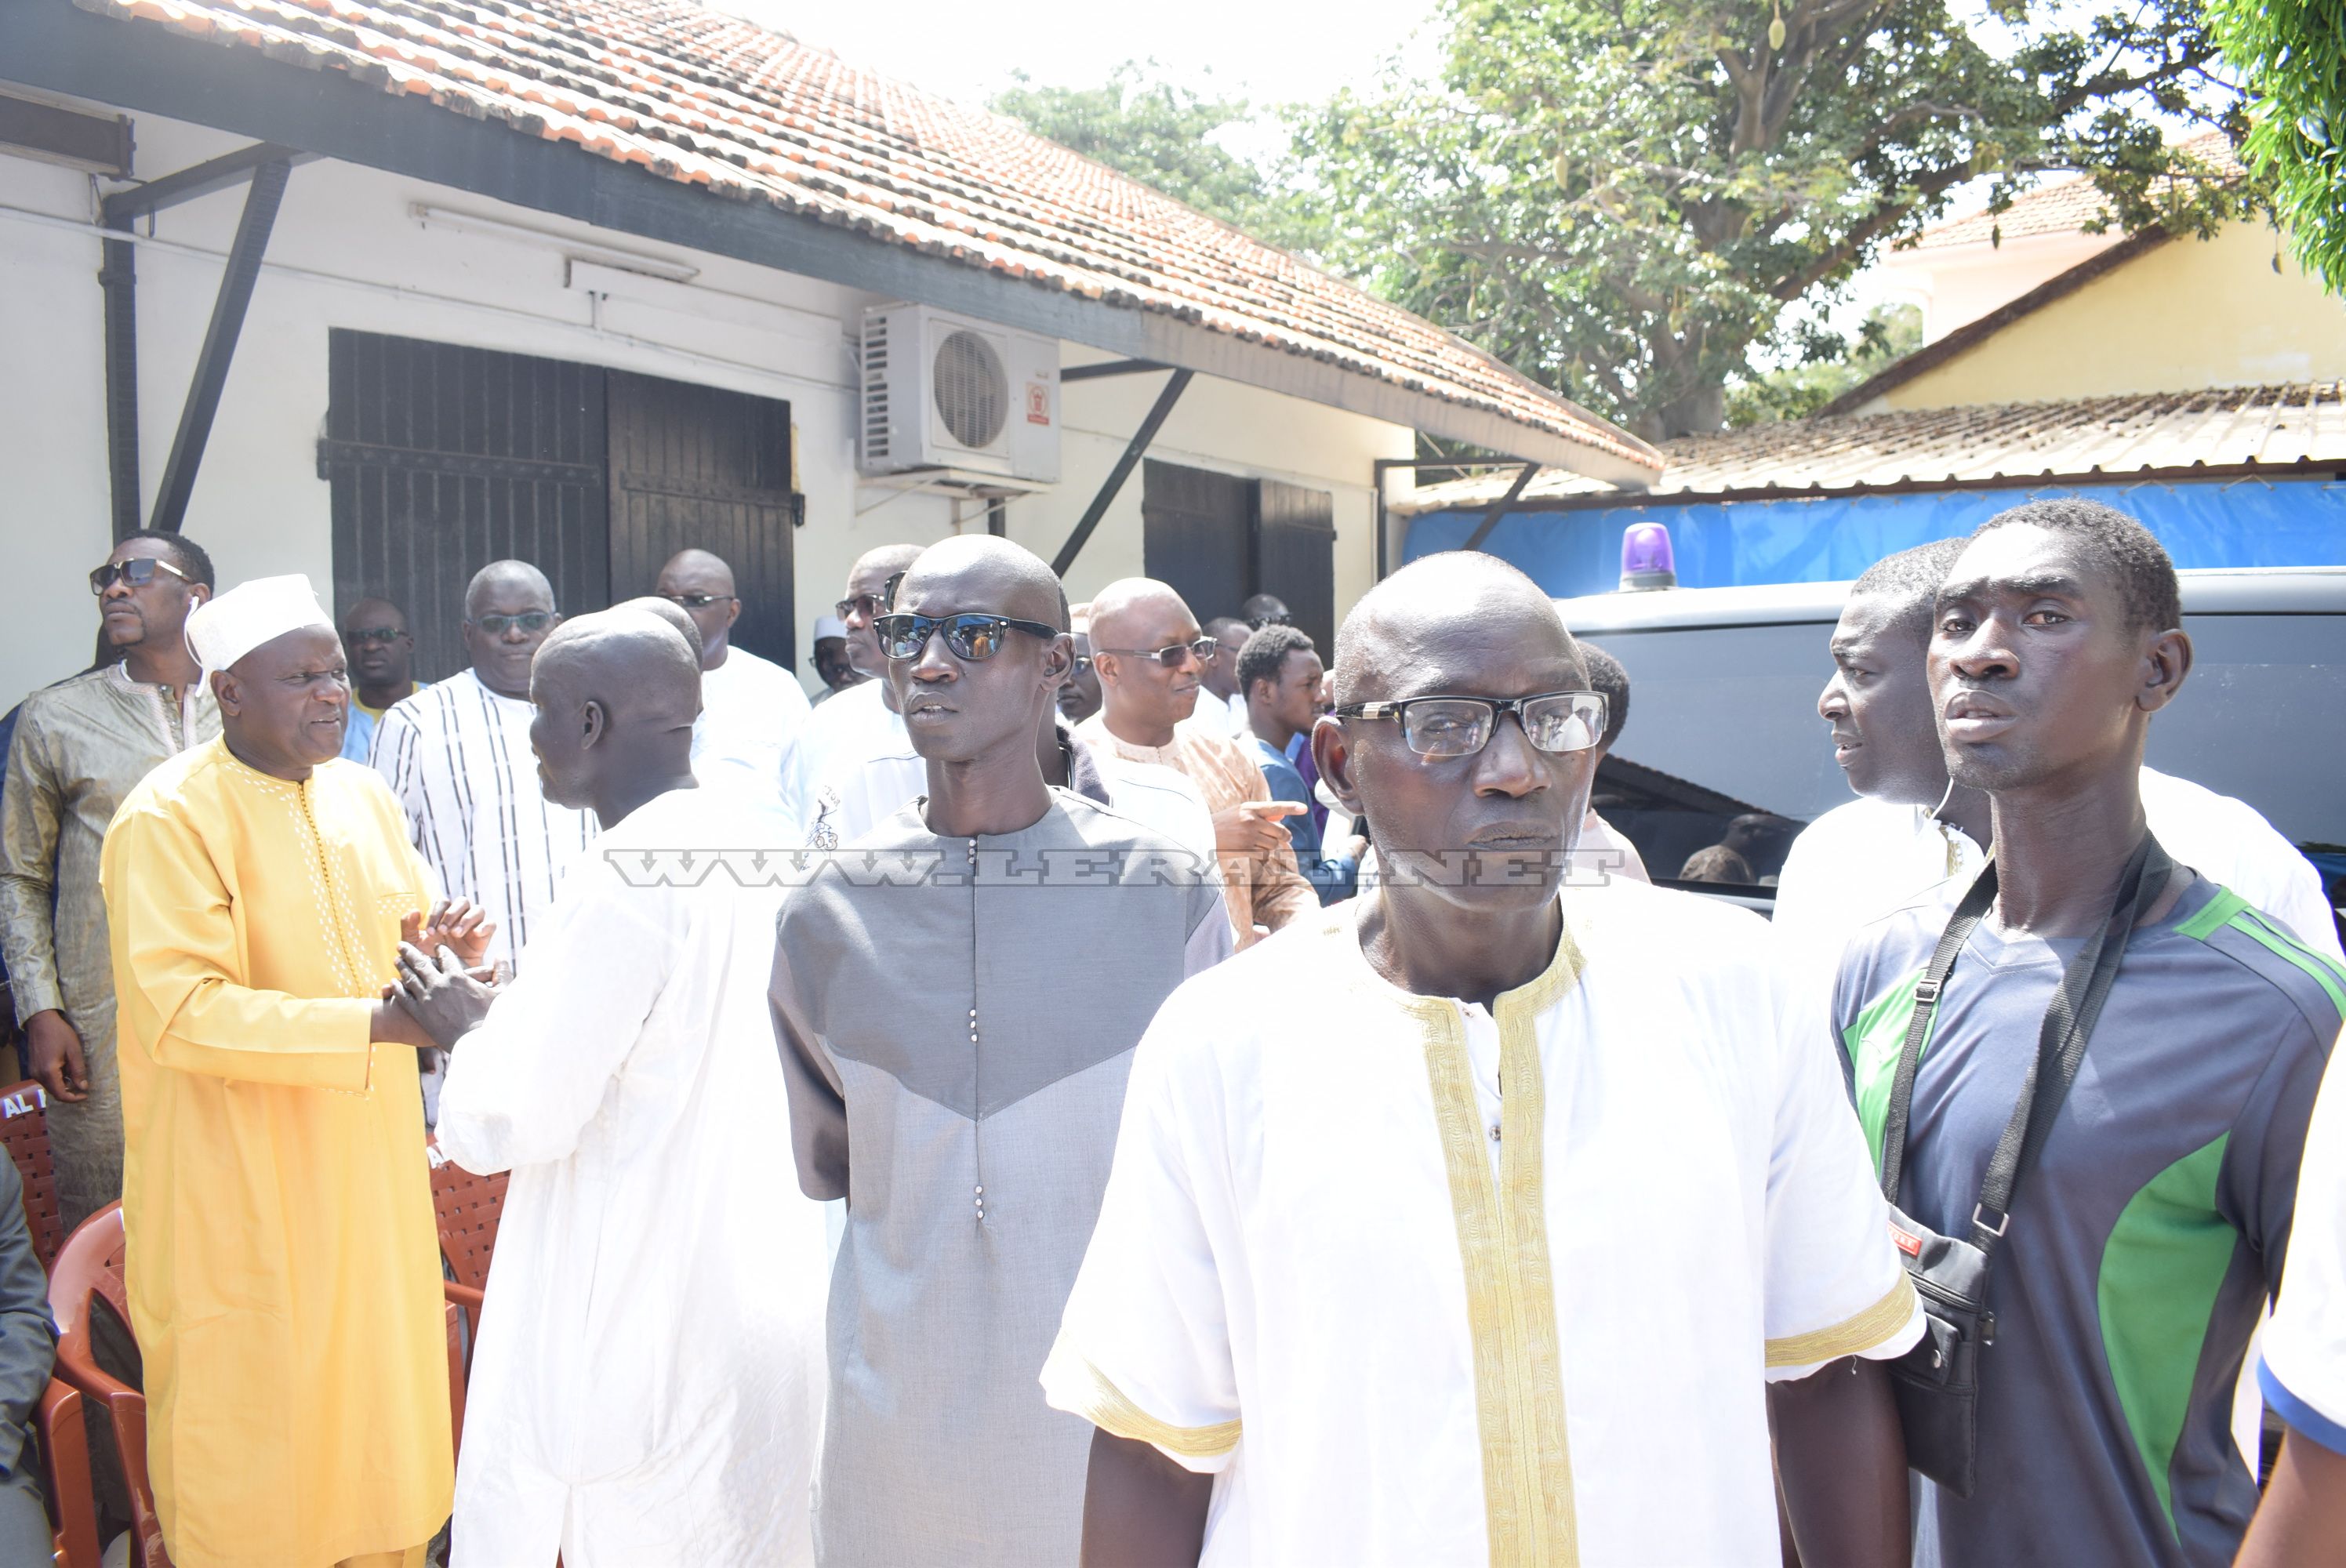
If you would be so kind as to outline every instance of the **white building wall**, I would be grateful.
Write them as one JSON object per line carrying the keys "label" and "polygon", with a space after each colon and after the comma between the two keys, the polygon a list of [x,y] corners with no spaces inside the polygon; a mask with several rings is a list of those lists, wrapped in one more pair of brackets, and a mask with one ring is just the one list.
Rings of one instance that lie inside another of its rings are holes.
{"label": "white building wall", "polygon": [[[794,541],[800,652],[860,553],[882,542],[930,542],[952,531],[949,502],[860,484],[855,471],[852,334],[874,295],[586,226],[352,165],[317,162],[293,169],[188,512],[184,531],[211,552],[223,582],[293,570],[331,581],[329,486],[317,476],[316,444],[326,421],[329,331],[345,328],[588,362],[789,401],[809,522]],[[87,663],[97,620],[81,579],[110,540],[97,233],[58,227],[94,219],[94,184],[81,173],[0,155],[0,343],[1,572],[13,606],[0,620],[0,706]],[[1372,460],[1411,454],[1408,430],[1237,384],[1198,377],[1153,446],[1152,456],[1234,473],[1287,479],[1334,494],[1340,615],[1373,578]],[[138,249],[143,510],[151,509],[221,274],[220,260],[157,244]],[[1062,484],[1009,504],[1010,536],[1049,558],[1064,540],[1163,383],[1159,373],[1081,382],[1063,389]],[[1140,474],[1137,469],[1068,577],[1076,599],[1141,568]],[[238,137],[143,115],[136,119],[138,174],[150,178],[235,148]],[[688,284],[626,277],[607,298],[568,285],[567,243],[698,267]],[[241,186],[162,212],[153,225],[161,240],[217,253],[228,249],[244,200]],[[416,204],[541,230],[546,238],[427,225],[411,216]],[[983,530],[983,507],[968,504],[963,525]],[[1071,343],[1067,362],[1103,356]]]}

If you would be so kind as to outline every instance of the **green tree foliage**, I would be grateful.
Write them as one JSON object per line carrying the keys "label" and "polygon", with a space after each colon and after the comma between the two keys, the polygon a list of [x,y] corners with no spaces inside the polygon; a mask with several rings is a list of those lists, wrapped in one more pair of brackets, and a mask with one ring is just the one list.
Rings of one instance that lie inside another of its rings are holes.
{"label": "green tree foliage", "polygon": [[1022,72],[1015,75],[1016,86],[994,97],[989,107],[1038,134],[1136,178],[1163,193],[1275,244],[1293,239],[1297,233],[1293,206],[1277,194],[1259,167],[1216,142],[1216,133],[1253,120],[1251,107],[1242,98],[1213,97],[1155,77],[1156,65],[1126,61],[1102,87],[1080,89],[1036,85]]}
{"label": "green tree foliage", "polygon": [[1831,331],[1808,326],[1800,334],[1800,353],[1797,362],[1729,382],[1725,391],[1727,423],[1730,429],[1809,416],[1923,343],[1923,313],[1912,304],[1879,305],[1867,313],[1853,342]]}
{"label": "green tree foliage", "polygon": [[2243,154],[2252,169],[2273,187],[2278,208],[2299,260],[2333,292],[2346,293],[2346,11],[2334,0],[2209,0],[2209,20],[2229,60],[2243,74],[2254,98]]}
{"label": "green tree foliage", "polygon": [[1729,379],[1753,380],[1752,351],[1770,345],[1788,304],[1831,295],[1882,247],[1918,229],[1967,181],[1992,175],[1998,206],[2042,170],[2089,170],[2120,225],[2208,233],[2246,203],[2242,191],[2172,152],[2160,127],[2195,120],[2240,127],[2238,94],[2209,73],[2215,54],[2193,0],[2137,0],[2078,25],[2031,25],[2020,0],[1999,4],[2001,48],[1940,0],[1448,0],[1446,70],[1433,87],[1395,79],[1296,117],[1297,156],[1321,208],[1320,248],[1328,261],[1588,405],[1656,438],[1719,428]]}

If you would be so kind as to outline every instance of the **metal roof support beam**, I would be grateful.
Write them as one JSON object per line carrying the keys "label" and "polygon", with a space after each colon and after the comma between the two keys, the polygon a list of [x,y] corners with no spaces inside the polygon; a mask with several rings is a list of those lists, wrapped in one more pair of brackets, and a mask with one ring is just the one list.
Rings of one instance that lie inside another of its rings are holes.
{"label": "metal roof support beam", "polygon": [[[136,290],[136,245],[127,239],[102,242],[102,262],[99,270],[104,329],[105,394],[112,528],[117,542],[141,526]],[[130,226],[127,219],[110,226],[127,231]]]}
{"label": "metal roof support beam", "polygon": [[1052,570],[1063,578],[1159,430],[1191,380],[1193,372],[1186,368],[1172,372],[1138,429],[1052,563]]}
{"label": "metal roof support beam", "polygon": [[158,492],[149,527],[174,533],[180,527],[268,242],[290,174],[291,159],[282,157],[252,168],[250,188]]}
{"label": "metal roof support beam", "polygon": [[107,226],[128,229],[133,219],[243,183],[260,168],[274,162],[296,163],[309,161],[312,156],[282,145],[260,142],[161,178],[105,197],[101,203],[103,219]]}
{"label": "metal roof support beam", "polygon": [[1059,374],[1062,383],[1094,379],[1170,369],[1161,362],[1137,359],[1122,359],[1064,368]]}
{"label": "metal roof support beam", "polygon": [[1542,465],[1535,462],[1525,462],[1503,496],[1490,506],[1474,532],[1461,547],[1466,550],[1479,550],[1494,529],[1517,500]]}

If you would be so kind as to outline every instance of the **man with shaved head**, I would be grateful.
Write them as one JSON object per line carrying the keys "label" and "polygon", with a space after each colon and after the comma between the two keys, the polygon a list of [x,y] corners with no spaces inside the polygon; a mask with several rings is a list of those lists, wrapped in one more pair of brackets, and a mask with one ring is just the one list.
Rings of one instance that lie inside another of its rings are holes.
{"label": "man with shaved head", "polygon": [[1319,909],[1319,898],[1299,870],[1287,830],[1279,820],[1304,809],[1293,802],[1274,800],[1262,773],[1219,719],[1197,717],[1205,667],[1218,645],[1203,633],[1175,590],[1152,579],[1132,578],[1111,583],[1092,603],[1091,640],[1105,706],[1076,731],[1086,742],[1127,763],[1170,768],[1190,778],[1212,816],[1228,912],[1240,947]]}
{"label": "man with shaved head", "polygon": [[413,640],[404,612],[388,599],[369,596],[353,604],[342,622],[343,643],[350,660],[352,694],[349,725],[342,755],[351,761],[369,762],[375,730],[388,709],[422,688],[413,676]]}
{"label": "man with shaved head", "polygon": [[1202,722],[1224,724],[1228,733],[1244,748],[1250,734],[1250,715],[1237,663],[1252,629],[1245,619],[1224,615],[1209,620],[1202,628],[1205,636],[1213,639],[1213,649],[1201,664],[1198,715]]}
{"label": "man with shaved head", "polygon": [[703,549],[687,549],[671,557],[659,573],[655,594],[683,609],[695,625],[702,673],[701,710],[693,730],[693,770],[704,782],[744,795],[766,820],[766,841],[780,845],[802,842],[795,748],[811,707],[797,678],[788,670],[729,642],[729,633],[741,610],[732,570],[723,559]]}
{"label": "man with shaved head", "polygon": [[402,951],[402,1003],[452,1055],[437,1126],[441,1152],[465,1170],[512,1173],[471,1377],[454,1523],[458,1563],[659,1565],[795,1564],[810,1562],[810,1488],[821,1408],[821,1309],[827,1259],[821,1208],[793,1190],[783,1078],[762,1002],[778,894],[750,864],[683,871],[687,852],[741,851],[756,844],[762,811],[741,795],[699,786],[692,753],[706,677],[699,650],[657,613],[624,606],[569,621],[547,639],[532,669],[533,744],[547,799],[595,813],[599,849],[567,879],[522,976],[495,991],[411,948]]}
{"label": "man with shaved head", "polygon": [[[370,760],[389,784],[408,821],[410,838],[444,891],[483,908],[497,928],[489,951],[490,962],[517,970],[524,948],[543,925],[562,876],[584,853],[595,831],[588,813],[551,803],[543,795],[530,753],[529,675],[536,653],[560,619],[547,578],[526,561],[491,562],[474,576],[465,595],[463,636],[471,667],[393,706],[379,724]],[[434,1120],[442,1066],[435,1051],[423,1076],[427,1125]]]}
{"label": "man with shaved head", "polygon": [[[1070,663],[1064,598],[1047,565],[1008,540],[974,535],[944,541],[921,555],[875,626],[892,686],[926,770],[925,792],[838,854],[783,901],[770,990],[801,1185],[809,1197],[849,1200],[830,1305],[831,1380],[816,1534],[821,1558],[832,1568],[1026,1568],[1076,1560],[1088,1430],[1046,1407],[1034,1383],[1101,1199],[1132,1049],[1157,1004],[1182,980],[1230,950],[1219,899],[1193,857],[1107,806],[1046,783],[1036,740]],[[1069,948],[1081,950],[1081,983],[1068,983]]]}
{"label": "man with shaved head", "polygon": [[106,838],[101,869],[120,1013],[120,1063],[128,1154],[122,1201],[129,1316],[144,1361],[148,1471],[169,1560],[189,1568],[303,1564],[416,1568],[450,1508],[451,1430],[439,1251],[423,1143],[415,1064],[431,1039],[385,993],[404,933],[461,967],[481,962],[486,937],[474,910],[433,903],[430,877],[379,779],[340,756],[351,689],[336,630],[302,576],[248,581],[190,615],[185,634],[217,700],[223,734],[156,768],[125,799]]}
{"label": "man with shaved head", "polygon": [[[1967,881],[1980,870],[1994,841],[1988,796],[1951,778],[1923,670],[1936,592],[1964,545],[1960,538],[1920,546],[1885,556],[1855,580],[1830,640],[1832,670],[1816,706],[1856,799],[1828,811],[1799,834],[1784,860],[1773,908],[1774,922],[1830,965],[1859,928],[1927,888]],[[2170,854],[2222,882],[2334,962],[2346,962],[2321,879],[2311,863],[2249,804],[2145,765],[2140,770],[2141,801],[2152,830]]]}
{"label": "man with shaved head", "polygon": [[1562,875],[1585,813],[1606,708],[1549,599],[1521,572],[1478,553],[1446,553],[1408,565],[1362,597],[1337,636],[1337,708],[1313,732],[1322,779],[1376,828],[1382,875],[1362,892],[1181,987],[1157,1015],[1135,1056],[1108,1194],[1042,1381],[1053,1404],[1094,1422],[1084,1553],[1090,1563],[1761,1563],[1779,1555],[1771,1412],[1790,1525],[1808,1563],[1905,1564],[1905,1454],[1881,1359],[1902,1351],[1923,1329],[1831,1054],[1800,1022],[1763,921],[1733,906],[1630,882],[1580,887]]}
{"label": "man with shaved head", "polygon": [[898,544],[879,546],[861,555],[848,575],[844,596],[834,606],[846,630],[846,650],[852,668],[867,678],[821,706],[802,729],[795,768],[807,840],[818,848],[832,848],[852,834],[842,832],[842,822],[870,823],[882,819],[921,792],[926,774],[900,715],[899,697],[884,677],[887,662],[880,653],[872,622],[885,610],[888,586],[905,573],[923,551],[918,545]]}

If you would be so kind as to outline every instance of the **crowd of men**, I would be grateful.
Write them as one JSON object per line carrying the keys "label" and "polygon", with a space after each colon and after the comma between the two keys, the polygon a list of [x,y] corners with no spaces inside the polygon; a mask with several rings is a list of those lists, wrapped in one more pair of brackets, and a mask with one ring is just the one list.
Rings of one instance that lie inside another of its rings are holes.
{"label": "crowd of men", "polygon": [[[1204,624],[1166,583],[1127,578],[1074,606],[1044,562],[992,535],[867,551],[813,639],[822,693],[731,640],[741,593],[724,560],[684,550],[646,596],[569,619],[527,562],[483,566],[463,601],[464,669],[423,686],[402,608],[368,596],[335,621],[299,575],[218,585],[194,541],[132,535],[92,575],[110,656],[14,713],[0,796],[0,938],[69,1226],[117,1201],[158,1528],[180,1568],[421,1565],[442,1536],[459,1566],[1519,1563],[2293,1564],[2336,1561],[2346,1536],[2346,1093],[2318,1095],[2346,1005],[2346,951],[2314,869],[2249,806],[2142,766],[2154,715],[2194,696],[2176,573],[2149,533],[2107,506],[2035,502],[1865,573],[1819,660],[1821,716],[1856,798],[1803,830],[1784,858],[1774,918],[1661,887],[1589,796],[1629,716],[1632,672],[1571,632],[1529,577],[1480,553],[1429,555],[1371,589],[1322,651],[1268,595]],[[49,1325],[11,1166],[0,1171],[0,1565],[48,1556],[27,1416],[48,1372]],[[428,1151],[472,1173],[511,1172],[454,1452]],[[2260,1489],[2263,1410],[2290,1434]]]}

